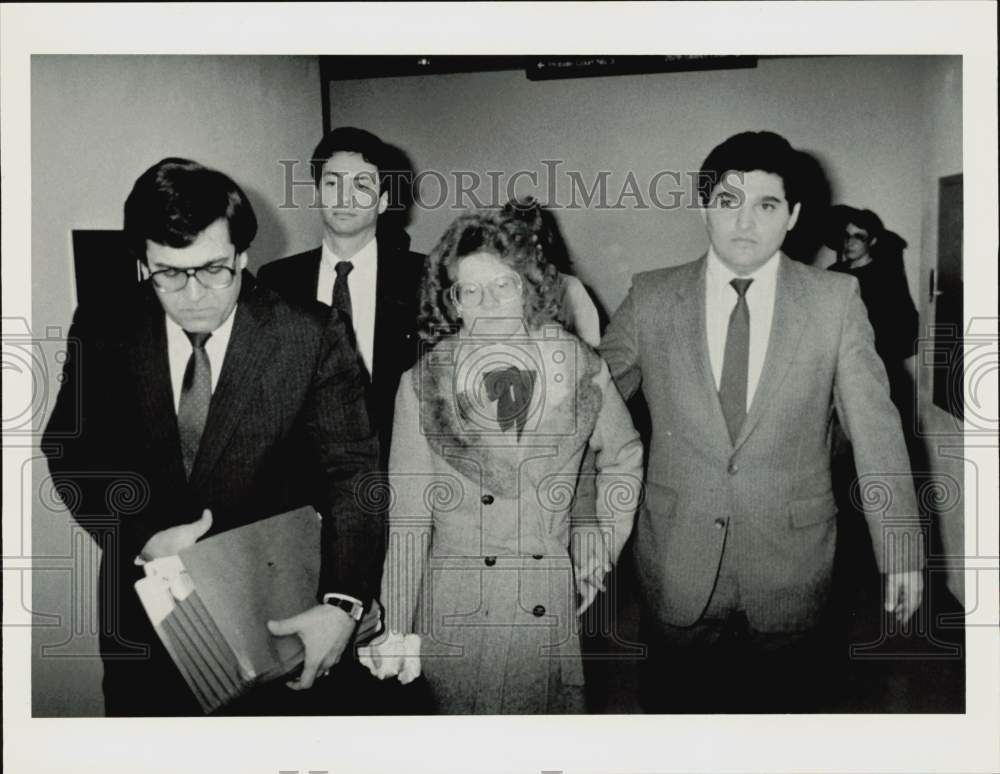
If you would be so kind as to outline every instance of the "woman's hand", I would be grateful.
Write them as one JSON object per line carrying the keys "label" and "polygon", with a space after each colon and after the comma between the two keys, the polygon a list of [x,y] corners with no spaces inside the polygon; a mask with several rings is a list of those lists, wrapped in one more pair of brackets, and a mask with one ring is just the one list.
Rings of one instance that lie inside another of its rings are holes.
{"label": "woman's hand", "polygon": [[580,616],[590,607],[599,592],[605,591],[604,578],[611,568],[610,553],[608,546],[609,537],[600,530],[580,530],[573,533],[572,540],[571,553],[573,560],[577,594],[580,601],[575,615]]}
{"label": "woman's hand", "polygon": [[415,634],[403,634],[390,630],[364,646],[358,648],[358,657],[361,664],[368,668],[371,673],[381,680],[396,676],[403,685],[411,682],[420,675],[420,637]]}

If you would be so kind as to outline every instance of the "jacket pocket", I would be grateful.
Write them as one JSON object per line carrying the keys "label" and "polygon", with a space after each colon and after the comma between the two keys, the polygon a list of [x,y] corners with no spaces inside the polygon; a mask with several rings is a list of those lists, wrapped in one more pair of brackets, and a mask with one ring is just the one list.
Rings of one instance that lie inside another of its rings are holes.
{"label": "jacket pocket", "polygon": [[673,519],[676,509],[678,494],[674,489],[647,480],[645,487],[645,507],[650,513]]}
{"label": "jacket pocket", "polygon": [[836,506],[831,494],[827,493],[822,495],[792,501],[788,506],[788,511],[792,528],[799,529],[828,522],[836,517]]}

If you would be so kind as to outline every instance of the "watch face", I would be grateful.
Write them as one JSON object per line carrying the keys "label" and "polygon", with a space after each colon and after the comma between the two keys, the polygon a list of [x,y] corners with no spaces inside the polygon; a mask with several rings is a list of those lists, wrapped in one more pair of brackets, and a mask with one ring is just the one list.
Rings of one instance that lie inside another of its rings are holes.
{"label": "watch face", "polygon": [[363,613],[363,606],[340,597],[329,595],[323,598],[324,603],[335,606],[345,611],[355,620],[360,620]]}

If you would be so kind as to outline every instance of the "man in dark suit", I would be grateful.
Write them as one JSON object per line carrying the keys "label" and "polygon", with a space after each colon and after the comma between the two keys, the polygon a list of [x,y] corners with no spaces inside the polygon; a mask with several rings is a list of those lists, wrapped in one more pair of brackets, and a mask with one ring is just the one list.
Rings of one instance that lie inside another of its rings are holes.
{"label": "man in dark suit", "polygon": [[369,410],[380,437],[382,468],[387,464],[396,394],[401,374],[414,364],[419,346],[416,334],[418,296],[425,256],[409,250],[409,237],[401,227],[394,226],[401,204],[389,196],[400,191],[403,170],[392,160],[397,154],[374,134],[352,127],[338,127],[325,135],[312,153],[311,168],[321,206],[324,233],[321,247],[267,264],[260,269],[257,277],[293,302],[303,304],[324,303],[349,318],[357,350],[370,377]]}
{"label": "man in dark suit", "polygon": [[885,607],[904,623],[921,603],[923,582],[918,513],[899,417],[890,400],[886,372],[874,348],[872,331],[854,279],[791,262],[779,249],[801,210],[797,155],[784,138],[769,132],[747,132],[730,138],[710,153],[701,170],[699,195],[710,242],[708,253],[696,261],[636,275],[628,296],[612,319],[600,349],[626,398],[642,385],[653,422],[644,508],[638,517],[634,544],[648,654],[640,699],[648,711],[790,711],[814,707],[818,682],[830,665],[817,659],[822,614],[830,585],[836,534],[836,509],[831,488],[829,433],[834,410],[853,441],[859,485],[878,566],[885,575]]}
{"label": "man in dark suit", "polygon": [[[243,191],[228,176],[189,160],[173,158],[160,161],[138,178],[125,204],[124,231],[145,281],[113,308],[78,308],[68,337],[78,342],[78,354],[65,363],[62,386],[43,441],[54,483],[74,517],[104,548],[100,569],[100,620],[106,708],[109,715],[197,714],[197,704],[145,617],[132,585],[142,574],[141,562],[176,553],[205,535],[229,529],[309,503],[322,514],[321,569],[316,605],[289,619],[270,624],[273,634],[300,636],[305,648],[304,670],[287,687],[305,690],[337,664],[356,628],[364,603],[372,599],[379,584],[384,524],[381,514],[363,510],[354,494],[359,482],[377,467],[377,441],[365,411],[363,378],[340,319],[291,306],[245,271],[248,247],[256,232],[257,220]],[[298,695],[281,687],[266,703],[243,705],[252,714],[294,713]],[[133,486],[126,513],[114,513],[116,499],[106,496],[116,477]]]}

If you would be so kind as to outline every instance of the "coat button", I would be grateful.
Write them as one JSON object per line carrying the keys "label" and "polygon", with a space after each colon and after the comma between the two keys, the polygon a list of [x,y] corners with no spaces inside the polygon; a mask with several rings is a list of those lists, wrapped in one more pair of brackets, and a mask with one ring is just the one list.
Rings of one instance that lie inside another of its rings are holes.
{"label": "coat button", "polygon": [[739,470],[738,465],[734,462],[730,462],[727,470],[729,474],[736,474]]}
{"label": "coat button", "polygon": [[494,498],[491,494],[486,494],[481,497],[481,502],[485,505],[492,505],[494,502]]}
{"label": "coat button", "polygon": [[723,518],[717,518],[714,522],[714,526],[719,529],[725,528],[726,524],[726,520]]}
{"label": "coat button", "polygon": [[491,567],[496,564],[496,556],[487,556],[484,560],[485,566]]}
{"label": "coat button", "polygon": [[532,614],[536,617],[541,617],[545,615],[546,610],[544,606],[540,605],[536,605],[532,610]]}
{"label": "coat button", "polygon": [[533,554],[533,559],[538,560],[539,560],[543,559],[543,555],[541,554]]}

